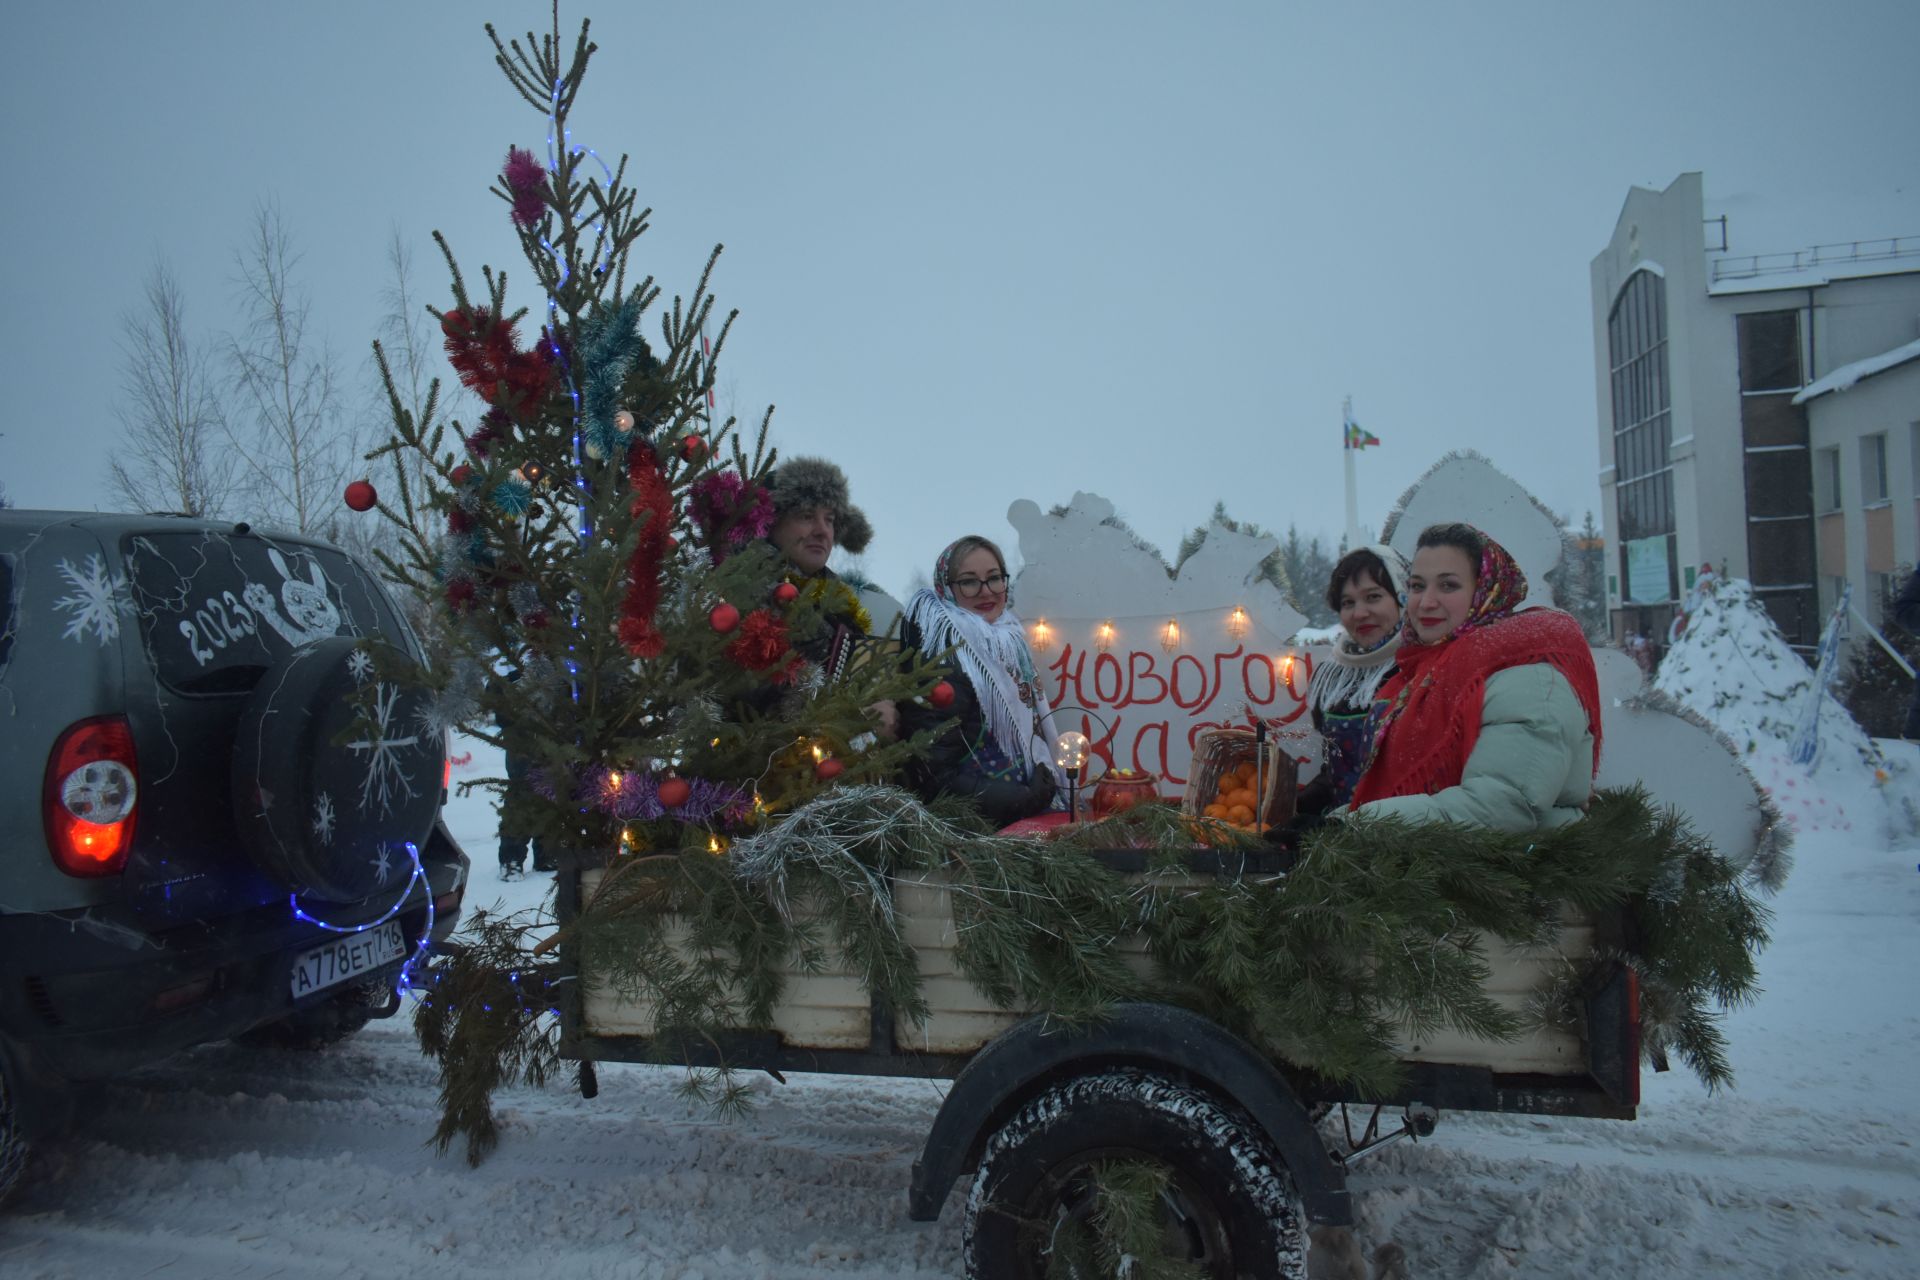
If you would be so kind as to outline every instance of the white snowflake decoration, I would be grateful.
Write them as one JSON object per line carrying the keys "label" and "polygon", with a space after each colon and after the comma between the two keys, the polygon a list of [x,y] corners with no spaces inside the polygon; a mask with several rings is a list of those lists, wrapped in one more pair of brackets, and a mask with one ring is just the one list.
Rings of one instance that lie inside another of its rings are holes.
{"label": "white snowflake decoration", "polygon": [[357,683],[364,684],[373,672],[373,664],[370,654],[365,650],[356,648],[347,658],[347,669]]}
{"label": "white snowflake decoration", "polygon": [[416,793],[401,760],[401,751],[418,746],[419,735],[394,736],[396,712],[400,691],[396,685],[378,684],[375,690],[373,714],[367,722],[368,736],[347,744],[350,750],[368,753],[367,770],[361,786],[359,808],[364,814],[372,804],[378,804],[381,817],[388,816],[397,802],[415,797]]}
{"label": "white snowflake decoration", "polygon": [[335,809],[329,793],[321,793],[317,798],[312,826],[312,830],[323,845],[330,845],[335,831]]}
{"label": "white snowflake decoration", "polygon": [[392,862],[387,848],[383,844],[379,849],[376,857],[369,859],[369,865],[375,869],[378,878],[378,882],[382,885],[386,884],[392,872]]}
{"label": "white snowflake decoration", "polygon": [[118,638],[121,613],[131,611],[124,575],[109,575],[101,555],[89,555],[83,569],[77,569],[64,557],[59,564],[59,571],[73,589],[72,593],[57,601],[55,606],[71,614],[63,633],[63,638],[77,640],[90,631],[102,646]]}

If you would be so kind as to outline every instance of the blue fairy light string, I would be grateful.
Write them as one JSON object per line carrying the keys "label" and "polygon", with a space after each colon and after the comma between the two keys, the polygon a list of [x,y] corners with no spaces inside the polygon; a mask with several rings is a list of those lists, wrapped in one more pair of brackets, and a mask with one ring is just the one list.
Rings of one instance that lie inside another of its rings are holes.
{"label": "blue fairy light string", "polygon": [[[337,925],[312,915],[300,906],[297,892],[289,895],[289,904],[295,918],[329,932],[340,934],[360,934],[384,924],[398,914],[406,903],[415,885],[427,880],[415,842],[407,841],[404,845],[411,859],[412,873],[397,899],[389,909],[376,919],[351,925]],[[436,914],[430,883],[426,899],[426,918],[420,938],[412,953],[402,967],[395,985],[397,991],[403,993],[410,988],[413,970],[425,956],[430,945]]]}
{"label": "blue fairy light string", "polygon": [[[565,255],[542,234],[538,241],[553,259],[557,270],[557,286],[546,294],[549,317],[545,338],[565,378],[572,406],[571,435],[575,488],[579,495],[577,535],[583,543],[593,537],[585,469],[585,455],[581,427],[581,394],[568,356],[557,339],[559,324],[557,292],[570,281],[571,269]],[[593,148],[572,145],[572,130],[560,125],[561,98],[565,80],[555,79],[550,95],[549,128],[546,142],[549,173],[559,173],[561,152],[571,156],[589,155],[599,164],[611,186],[614,172]],[[570,657],[566,660],[571,698],[576,705],[580,699],[578,662]],[[576,595],[570,611],[570,630],[577,636],[581,623],[580,605]],[[595,226],[601,215],[595,211],[578,229],[583,233]],[[571,640],[568,645],[569,655],[576,650]],[[594,270],[602,269],[597,261]]]}

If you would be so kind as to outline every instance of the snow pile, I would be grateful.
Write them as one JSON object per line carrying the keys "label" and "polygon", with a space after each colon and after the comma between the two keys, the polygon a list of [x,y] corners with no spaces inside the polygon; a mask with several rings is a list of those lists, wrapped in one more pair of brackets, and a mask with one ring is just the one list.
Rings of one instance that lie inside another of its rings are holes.
{"label": "snow pile", "polygon": [[[1731,578],[1706,595],[1661,663],[1653,687],[1705,718],[1729,738],[1742,761],[1796,830],[1855,830],[1877,839],[1909,830],[1904,799],[1888,794],[1920,782],[1920,773],[1890,770],[1872,741],[1830,693],[1821,695],[1817,754],[1811,769],[1790,759],[1790,746],[1813,690],[1813,671],[1787,644],[1746,581]],[[1904,816],[1898,824],[1890,820],[1896,809]]]}
{"label": "snow pile", "polygon": [[1792,404],[1800,405],[1829,392],[1848,390],[1862,379],[1915,359],[1920,359],[1920,340],[1915,340],[1885,353],[1852,362],[1838,368],[1807,386],[1793,398]]}

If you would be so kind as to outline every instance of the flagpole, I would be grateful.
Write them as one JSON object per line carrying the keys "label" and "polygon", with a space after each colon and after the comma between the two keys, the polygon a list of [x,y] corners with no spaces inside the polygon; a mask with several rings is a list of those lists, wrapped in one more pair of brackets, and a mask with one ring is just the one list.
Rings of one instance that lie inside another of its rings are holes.
{"label": "flagpole", "polygon": [[1351,395],[1343,401],[1342,446],[1344,466],[1346,533],[1347,550],[1352,550],[1364,544],[1358,521],[1357,486],[1355,462],[1356,449],[1352,433]]}

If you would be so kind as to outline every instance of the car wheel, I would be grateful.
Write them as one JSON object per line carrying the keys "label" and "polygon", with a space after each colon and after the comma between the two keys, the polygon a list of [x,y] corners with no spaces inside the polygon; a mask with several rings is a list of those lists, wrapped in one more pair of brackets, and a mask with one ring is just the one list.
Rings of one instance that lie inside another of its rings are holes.
{"label": "car wheel", "polygon": [[4,1203],[24,1180],[30,1154],[30,1144],[25,1132],[25,1120],[21,1110],[19,1093],[10,1077],[10,1068],[4,1053],[0,1053],[0,1205]]}
{"label": "car wheel", "polygon": [[428,717],[430,693],[424,687],[381,677],[362,642],[346,636],[325,639],[290,654],[261,678],[239,719],[232,763],[232,790],[236,823],[257,866],[297,892],[322,901],[355,902],[400,890],[411,869],[405,844],[425,845],[439,810],[445,738]]}
{"label": "car wheel", "polygon": [[1121,1161],[1151,1162],[1167,1174],[1159,1209],[1163,1258],[1186,1262],[1212,1280],[1305,1279],[1307,1243],[1291,1181],[1263,1138],[1241,1119],[1208,1096],[1165,1078],[1137,1071],[1120,1071],[1074,1079],[1052,1087],[1027,1104],[986,1143],[968,1201],[964,1229],[967,1274],[980,1280],[1034,1280],[1078,1271],[1050,1255],[1066,1224],[1088,1225],[1100,1201],[1097,1179],[1102,1166]]}

